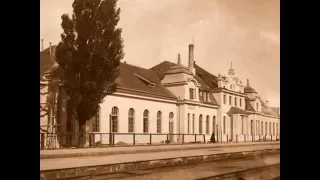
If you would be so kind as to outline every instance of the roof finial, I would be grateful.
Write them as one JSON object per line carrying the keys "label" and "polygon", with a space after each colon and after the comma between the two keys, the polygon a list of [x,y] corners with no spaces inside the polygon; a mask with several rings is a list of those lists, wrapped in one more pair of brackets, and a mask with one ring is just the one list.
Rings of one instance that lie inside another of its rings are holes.
{"label": "roof finial", "polygon": [[178,63],[176,64],[181,65],[180,53],[178,53]]}

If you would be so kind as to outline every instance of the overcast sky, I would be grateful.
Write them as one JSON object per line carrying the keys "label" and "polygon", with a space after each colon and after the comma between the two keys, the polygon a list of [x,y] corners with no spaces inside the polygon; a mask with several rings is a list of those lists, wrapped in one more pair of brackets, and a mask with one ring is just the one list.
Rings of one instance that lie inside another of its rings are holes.
{"label": "overcast sky", "polygon": [[[181,52],[181,59],[183,64],[187,65],[188,59],[188,44],[195,42],[195,60],[197,64],[213,74],[227,74],[231,60],[237,76],[250,79],[250,83],[264,99],[268,99],[271,106],[280,106],[280,0],[119,0],[118,5],[121,9],[119,26],[123,29],[124,48],[125,54],[124,61],[131,64],[149,68],[165,60],[175,62],[177,61],[177,54]],[[40,38],[44,38],[44,48],[48,47],[50,41],[55,45],[60,41],[61,27],[61,14],[66,13],[71,14],[73,0],[40,0]]]}

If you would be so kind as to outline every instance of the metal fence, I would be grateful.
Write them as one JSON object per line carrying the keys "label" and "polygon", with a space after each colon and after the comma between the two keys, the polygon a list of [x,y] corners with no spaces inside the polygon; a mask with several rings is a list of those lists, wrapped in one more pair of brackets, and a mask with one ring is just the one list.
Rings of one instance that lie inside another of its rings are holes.
{"label": "metal fence", "polygon": [[[210,140],[212,134],[173,134],[151,133],[101,133],[97,132],[87,133],[84,134],[67,132],[68,133],[40,133],[40,150],[47,149],[55,149],[74,148],[83,147],[87,148],[102,147],[139,146],[161,145],[174,144],[184,144],[207,143],[212,143]],[[215,135],[215,143],[246,142],[257,142],[276,141],[280,141],[280,135],[236,135],[232,136],[228,135]],[[82,147],[80,146],[80,142],[84,142]],[[85,141],[79,141],[81,137]]]}

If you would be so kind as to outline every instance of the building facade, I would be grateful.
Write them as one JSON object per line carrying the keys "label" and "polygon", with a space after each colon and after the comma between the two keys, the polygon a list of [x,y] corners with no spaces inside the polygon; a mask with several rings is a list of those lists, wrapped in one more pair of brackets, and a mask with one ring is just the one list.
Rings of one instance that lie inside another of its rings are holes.
{"label": "building facade", "polygon": [[[153,143],[162,143],[168,140],[172,142],[182,141],[189,142],[209,140],[213,131],[218,141],[248,141],[262,139],[279,139],[280,131],[280,108],[273,107],[269,107],[267,101],[263,101],[257,92],[250,85],[248,79],[246,83],[235,75],[235,70],[231,67],[226,77],[221,75],[216,76],[206,71],[194,63],[194,45],[189,44],[189,57],[188,66],[181,65],[180,54],[176,63],[165,61],[155,66],[150,69],[146,69],[128,64],[124,62],[120,64],[120,74],[117,80],[118,87],[115,93],[106,97],[100,107],[97,117],[87,122],[91,132],[95,132],[95,141],[104,144],[115,143],[134,144],[147,143],[151,141]],[[115,133],[114,139],[107,133]]]}

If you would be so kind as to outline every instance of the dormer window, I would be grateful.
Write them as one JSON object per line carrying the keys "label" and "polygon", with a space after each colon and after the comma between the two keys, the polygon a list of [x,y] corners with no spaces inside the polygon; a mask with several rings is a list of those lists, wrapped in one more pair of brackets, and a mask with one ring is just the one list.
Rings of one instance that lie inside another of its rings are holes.
{"label": "dormer window", "polygon": [[152,87],[152,88],[156,86],[156,83],[150,81],[140,75],[136,74],[137,73],[133,73],[134,75],[148,85],[148,87]]}
{"label": "dormer window", "polygon": [[189,98],[192,99],[196,99],[196,89],[193,88],[189,88]]}

